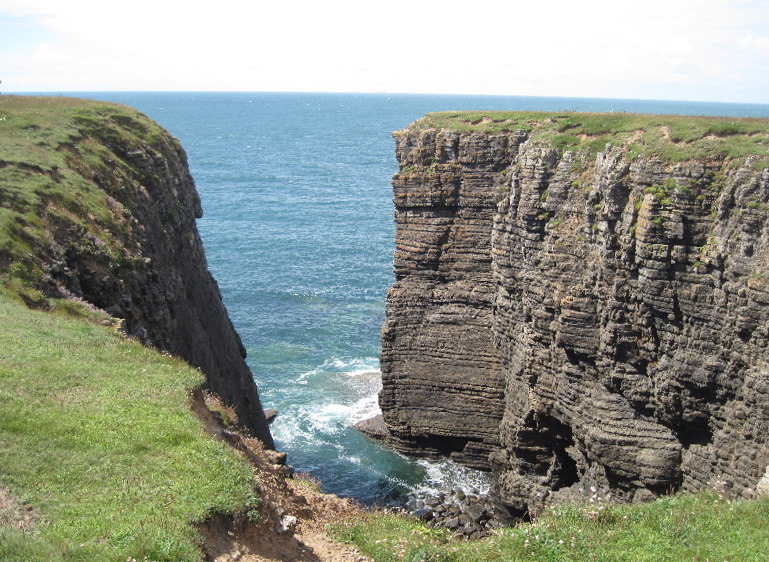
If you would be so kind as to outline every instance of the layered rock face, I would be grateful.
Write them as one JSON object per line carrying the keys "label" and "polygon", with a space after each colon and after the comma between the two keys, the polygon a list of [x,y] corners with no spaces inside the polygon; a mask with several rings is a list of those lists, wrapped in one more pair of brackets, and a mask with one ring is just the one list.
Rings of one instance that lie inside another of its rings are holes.
{"label": "layered rock face", "polygon": [[[514,512],[536,511],[550,503],[610,493],[617,499],[641,500],[679,489],[694,491],[717,485],[738,496],[750,497],[769,463],[769,180],[766,123],[755,125],[739,150],[712,132],[684,141],[673,138],[664,118],[649,119],[643,131],[630,127],[620,133],[547,135],[547,126],[576,116],[543,116],[525,123],[491,114],[494,122],[516,121],[505,131],[458,130],[423,122],[395,135],[400,169],[394,180],[397,231],[396,282],[389,295],[382,354],[383,388],[381,404],[394,446],[408,452],[445,453],[476,467],[492,466],[498,476],[498,493]],[[601,149],[590,148],[591,139],[601,141]]]}
{"label": "layered rock face", "polygon": [[504,383],[499,357],[494,345],[492,312],[496,289],[493,277],[490,228],[496,209],[493,176],[505,169],[517,147],[515,139],[429,131],[419,136],[397,136],[397,154],[402,170],[394,179],[396,218],[395,284],[388,293],[386,322],[383,329],[381,362],[384,380],[380,403],[390,434],[390,442],[397,448],[410,453],[445,454],[476,468],[489,469],[489,453],[499,449],[499,424],[503,414]]}
{"label": "layered rock face", "polygon": [[[73,100],[56,101],[49,119],[40,118],[35,130],[57,145],[51,148],[51,163],[26,163],[23,157],[1,161],[4,174],[26,185],[42,184],[38,198],[29,199],[45,233],[34,240],[35,260],[21,259],[7,268],[12,272],[27,269],[27,277],[43,271],[38,287],[47,297],[80,298],[123,320],[124,331],[146,343],[178,356],[204,371],[209,389],[236,408],[240,421],[269,447],[273,445],[253,378],[244,360],[246,352],[223,306],[218,286],[208,270],[203,248],[194,220],[202,215],[199,198],[188,169],[186,156],[178,141],[150,120],[133,110],[115,105]],[[27,97],[8,101],[7,116],[25,115],[28,108],[47,110],[46,102]],[[33,154],[32,141],[19,139],[20,153]],[[0,259],[12,261],[14,257],[0,254]],[[22,216],[15,223],[25,224]],[[21,202],[14,208],[23,211]]]}

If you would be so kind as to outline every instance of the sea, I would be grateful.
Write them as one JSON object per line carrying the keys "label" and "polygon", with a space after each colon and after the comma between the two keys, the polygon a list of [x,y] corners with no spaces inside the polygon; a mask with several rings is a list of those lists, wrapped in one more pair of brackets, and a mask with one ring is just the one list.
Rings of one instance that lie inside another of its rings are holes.
{"label": "sea", "polygon": [[769,117],[769,105],[575,98],[313,93],[90,92],[61,94],[117,102],[131,106],[153,118],[183,143],[205,212],[198,222],[210,269],[219,284],[228,312],[244,343],[264,407],[280,411],[271,428],[278,449],[286,452],[291,466],[321,481],[323,490],[371,505],[402,505],[415,496],[454,487],[485,492],[491,483],[489,475],[448,462],[406,458],[371,441],[354,429],[353,424],[378,414],[380,332],[384,320],[386,293],[393,280],[394,222],[390,179],[397,170],[392,134],[428,112],[448,110],[543,110]]}

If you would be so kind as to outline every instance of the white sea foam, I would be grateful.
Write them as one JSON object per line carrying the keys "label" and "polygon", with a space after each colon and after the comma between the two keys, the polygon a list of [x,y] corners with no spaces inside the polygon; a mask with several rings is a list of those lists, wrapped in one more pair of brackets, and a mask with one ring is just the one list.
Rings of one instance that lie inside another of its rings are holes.
{"label": "white sea foam", "polygon": [[375,376],[381,378],[381,372],[377,369],[373,369],[370,367],[361,368],[361,369],[345,371],[346,375],[352,378],[367,378]]}
{"label": "white sea foam", "polygon": [[480,494],[487,494],[492,483],[492,478],[489,473],[469,468],[447,459],[436,461],[421,459],[416,462],[426,470],[426,476],[422,483],[412,488],[412,496],[428,495],[437,491],[452,489],[458,487],[468,492],[475,491]]}
{"label": "white sea foam", "polygon": [[280,412],[276,421],[271,427],[271,432],[275,440],[284,444],[297,444],[301,443],[317,445],[322,442],[319,436],[311,431],[307,426],[306,421],[300,412],[292,411]]}
{"label": "white sea foam", "polygon": [[378,400],[378,389],[377,391],[360,399],[350,408],[349,417],[350,426],[362,421],[373,418],[381,413]]}
{"label": "white sea foam", "polygon": [[273,427],[273,433],[276,439],[284,443],[320,443],[331,440],[333,436],[347,430],[357,422],[373,417],[379,413],[378,393],[381,388],[381,375],[378,369],[379,364],[376,358],[367,357],[347,359],[332,358],[317,367],[298,376],[294,383],[311,386],[316,401],[309,405],[295,404],[285,409],[278,417]]}
{"label": "white sea foam", "polygon": [[319,367],[300,374],[295,381],[296,383],[303,384],[307,384],[309,378],[313,377],[321,372],[321,368]]}
{"label": "white sea foam", "polygon": [[333,369],[354,376],[357,374],[372,371],[379,372],[379,363],[378,359],[369,357],[364,358],[342,359],[337,358],[327,361],[318,368],[323,369]]}
{"label": "white sea foam", "polygon": [[297,381],[304,381],[317,376],[332,373],[341,373],[353,378],[369,375],[373,373],[379,375],[379,359],[367,357],[368,358],[338,359],[338,358],[327,360],[322,364],[311,370],[303,373],[298,376]]}
{"label": "white sea foam", "polygon": [[[277,441],[290,449],[318,448],[346,463],[353,472],[339,478],[343,480],[357,471],[362,471],[375,481],[388,481],[393,488],[402,490],[401,501],[407,496],[413,498],[433,494],[439,491],[459,487],[467,491],[487,492],[491,482],[491,475],[464,467],[450,460],[433,461],[409,459],[391,452],[399,460],[391,466],[398,466],[395,473],[378,465],[375,458],[362,457],[353,440],[346,437],[354,424],[380,414],[378,394],[382,387],[378,360],[370,357],[358,358],[331,358],[314,369],[301,374],[295,382],[308,386],[306,392],[315,396],[313,403],[294,404],[281,413],[273,426],[273,434]],[[397,495],[385,501],[397,501]],[[421,479],[417,474],[425,474]]]}

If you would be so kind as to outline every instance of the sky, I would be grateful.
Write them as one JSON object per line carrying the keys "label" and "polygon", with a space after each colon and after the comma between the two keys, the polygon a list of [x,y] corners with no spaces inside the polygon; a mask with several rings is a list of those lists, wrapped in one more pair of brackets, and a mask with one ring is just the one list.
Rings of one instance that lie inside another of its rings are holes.
{"label": "sky", "polygon": [[508,0],[217,0],[133,0],[127,3],[104,0],[0,0],[0,92],[167,91],[254,91],[434,93],[613,98],[769,103],[769,0],[534,0],[525,3]]}

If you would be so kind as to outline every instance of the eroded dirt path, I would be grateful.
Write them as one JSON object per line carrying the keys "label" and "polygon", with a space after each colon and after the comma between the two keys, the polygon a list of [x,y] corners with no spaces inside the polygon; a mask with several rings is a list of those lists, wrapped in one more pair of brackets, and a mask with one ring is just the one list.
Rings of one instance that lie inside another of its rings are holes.
{"label": "eroded dirt path", "polygon": [[256,492],[261,500],[259,516],[250,519],[244,514],[229,517],[217,516],[201,527],[205,540],[205,550],[209,559],[218,562],[306,561],[363,562],[371,559],[361,555],[354,547],[334,540],[326,533],[327,526],[360,517],[364,509],[353,501],[320,492],[318,485],[309,478],[292,475],[292,471],[285,465],[285,455],[265,449],[260,441],[225,426],[215,411],[227,410],[216,398],[200,392],[193,395],[192,408],[208,432],[218,439],[226,441],[249,460],[254,472]]}

